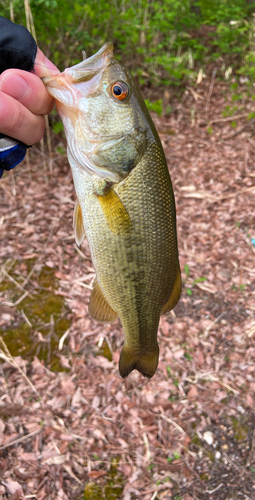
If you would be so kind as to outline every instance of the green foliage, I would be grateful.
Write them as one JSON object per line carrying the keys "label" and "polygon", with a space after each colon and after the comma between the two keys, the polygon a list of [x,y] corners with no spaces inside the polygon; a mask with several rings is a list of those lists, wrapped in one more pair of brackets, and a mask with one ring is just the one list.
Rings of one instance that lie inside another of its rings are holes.
{"label": "green foliage", "polygon": [[[251,78],[255,80],[255,57],[251,48],[254,30],[252,14],[255,8],[255,1],[249,0],[172,0],[100,0],[38,0],[30,0],[39,45],[46,54],[61,70],[80,61],[82,57],[82,50],[86,50],[88,56],[92,55],[105,41],[113,41],[116,55],[127,65],[140,84],[151,83],[155,85],[163,84],[180,85],[197,77],[197,66],[220,57],[227,63]],[[26,25],[23,0],[13,0],[15,22]],[[9,16],[9,0],[0,0],[1,15]]]}
{"label": "green foliage", "polygon": [[184,267],[184,271],[186,275],[186,278],[188,278],[190,273],[189,269],[189,265],[187,264],[185,264]]}
{"label": "green foliage", "polygon": [[150,100],[146,99],[145,98],[145,103],[149,111],[152,111],[156,112],[159,116],[161,116],[163,108],[162,99],[156,100],[158,101],[151,102]]}
{"label": "green foliage", "polygon": [[59,121],[58,121],[52,124],[52,129],[54,133],[54,134],[58,134],[62,132],[64,132],[64,130],[63,123]]}
{"label": "green foliage", "polygon": [[233,116],[235,112],[239,110],[239,111],[241,110],[237,107],[239,106],[232,106],[234,107],[227,105],[229,106],[226,106],[222,114],[224,118]]}
{"label": "green foliage", "polygon": [[191,355],[187,352],[185,352],[184,355],[185,358],[189,360],[189,361],[193,359]]}
{"label": "green foliage", "polygon": [[[201,283],[206,281],[208,279],[205,277],[198,277],[200,278],[196,278],[190,282],[190,279],[189,282],[189,287],[188,285],[185,289],[186,293],[188,296],[192,296],[193,292],[192,291],[192,287],[197,283]],[[188,280],[189,275],[190,274],[186,274]],[[189,273],[189,268],[188,271]]]}
{"label": "green foliage", "polygon": [[172,456],[168,457],[167,460],[167,461],[171,463],[173,461],[179,459],[181,455],[178,453],[180,452],[174,451]]}
{"label": "green foliage", "polygon": [[239,73],[243,75],[245,75],[253,81],[255,80],[255,55],[253,51],[250,51],[245,55],[243,64],[237,71],[237,73]]}
{"label": "green foliage", "polygon": [[248,121],[255,118],[255,112],[252,112],[248,114],[247,119]]}

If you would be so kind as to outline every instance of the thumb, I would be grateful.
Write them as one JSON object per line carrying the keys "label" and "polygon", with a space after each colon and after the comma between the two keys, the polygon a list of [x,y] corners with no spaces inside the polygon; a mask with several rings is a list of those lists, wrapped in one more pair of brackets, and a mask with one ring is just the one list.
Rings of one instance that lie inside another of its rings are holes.
{"label": "thumb", "polygon": [[33,72],[39,77],[42,78],[48,76],[54,75],[59,73],[59,71],[57,67],[46,57],[42,51],[38,48],[34,64],[34,68]]}

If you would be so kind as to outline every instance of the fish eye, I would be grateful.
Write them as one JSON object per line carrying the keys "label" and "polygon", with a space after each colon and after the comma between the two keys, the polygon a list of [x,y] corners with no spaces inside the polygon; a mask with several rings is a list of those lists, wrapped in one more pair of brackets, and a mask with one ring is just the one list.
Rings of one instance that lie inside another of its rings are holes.
{"label": "fish eye", "polygon": [[126,84],[123,82],[116,82],[112,85],[111,90],[111,91],[114,97],[121,101],[125,99],[128,95],[129,91],[127,84]]}

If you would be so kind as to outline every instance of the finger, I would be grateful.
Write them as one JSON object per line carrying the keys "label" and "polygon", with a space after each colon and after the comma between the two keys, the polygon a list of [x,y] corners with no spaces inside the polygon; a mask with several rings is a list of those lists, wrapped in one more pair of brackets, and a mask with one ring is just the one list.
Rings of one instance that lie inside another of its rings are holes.
{"label": "finger", "polygon": [[57,67],[44,55],[42,51],[38,48],[37,51],[36,58],[34,64],[34,73],[41,78],[53,75],[59,73],[59,71]]}
{"label": "finger", "polygon": [[31,145],[41,140],[43,136],[45,127],[45,121],[43,116],[34,114],[14,98],[0,91],[0,121],[1,133],[19,140],[28,145]]}
{"label": "finger", "polygon": [[35,75],[25,71],[14,69],[8,69],[0,75],[0,91],[12,97],[18,101],[33,113],[40,115],[47,114],[53,109],[53,99],[48,93],[42,81]]}

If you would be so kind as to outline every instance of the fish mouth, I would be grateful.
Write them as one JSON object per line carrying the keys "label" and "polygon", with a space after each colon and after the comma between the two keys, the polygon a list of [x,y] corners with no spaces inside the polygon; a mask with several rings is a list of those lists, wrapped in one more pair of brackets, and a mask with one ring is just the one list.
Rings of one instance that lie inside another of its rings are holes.
{"label": "fish mouth", "polygon": [[86,79],[89,79],[106,67],[110,62],[113,57],[113,44],[110,42],[106,42],[97,53],[88,58],[74,66],[65,70],[66,80],[72,83],[77,83],[81,81],[86,81]]}
{"label": "fish mouth", "polygon": [[[79,100],[83,95],[87,96],[92,94],[100,81],[102,73],[111,63],[114,58],[112,43],[106,42],[97,53],[70,68],[66,68],[62,73],[41,79],[57,102],[57,108],[65,126],[69,152],[73,159],[79,166],[84,171],[91,176],[95,175],[104,179],[108,179],[113,183],[120,182],[127,174],[124,169],[123,175],[119,172],[114,171],[111,167],[96,165],[92,159],[92,154],[102,153],[125,140],[127,134],[113,135],[111,134],[103,136],[90,128],[85,116],[87,134],[82,133],[83,137],[82,145],[80,145],[80,137],[78,137],[80,129],[79,120],[77,122],[77,115],[79,108]],[[65,118],[65,112],[63,111],[65,106],[69,109],[69,117]],[[72,132],[68,126],[71,121],[74,130]],[[89,145],[87,153],[84,147],[86,143]],[[76,84],[74,89],[72,84]]]}
{"label": "fish mouth", "polygon": [[100,49],[97,53],[77,64],[69,68],[67,68],[60,74],[47,77],[43,78],[42,80],[45,85],[54,86],[53,82],[61,78],[65,78],[66,82],[71,83],[75,83],[84,82],[91,79],[94,76],[102,71],[111,61],[114,57],[113,52],[113,44],[110,42],[106,42]]}

